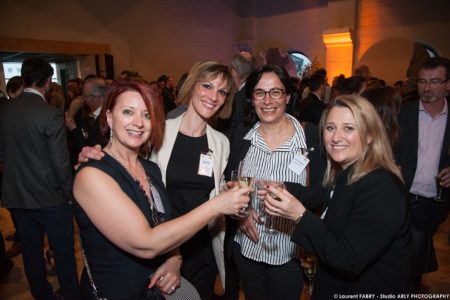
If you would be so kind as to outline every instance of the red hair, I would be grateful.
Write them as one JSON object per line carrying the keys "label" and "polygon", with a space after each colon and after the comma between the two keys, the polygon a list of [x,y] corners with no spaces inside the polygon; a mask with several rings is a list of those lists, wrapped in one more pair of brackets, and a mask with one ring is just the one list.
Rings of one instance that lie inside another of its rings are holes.
{"label": "red hair", "polygon": [[109,87],[105,97],[105,101],[102,108],[100,116],[100,127],[101,131],[104,135],[108,132],[109,128],[106,118],[106,112],[113,110],[117,102],[117,98],[123,93],[127,91],[134,91],[139,93],[142,97],[150,115],[151,131],[149,139],[149,143],[152,149],[156,151],[161,147],[164,135],[165,121],[165,117],[162,100],[159,92],[157,88],[154,88],[142,81],[135,81],[119,79],[112,83]]}

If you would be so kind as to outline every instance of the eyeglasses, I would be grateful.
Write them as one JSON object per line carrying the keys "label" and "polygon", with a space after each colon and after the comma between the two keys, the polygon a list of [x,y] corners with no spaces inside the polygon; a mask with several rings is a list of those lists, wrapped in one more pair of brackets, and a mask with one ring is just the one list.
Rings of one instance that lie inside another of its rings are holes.
{"label": "eyeglasses", "polygon": [[432,86],[436,86],[444,83],[448,81],[449,80],[448,78],[443,80],[439,78],[434,78],[428,81],[424,79],[419,79],[417,82],[418,85],[425,85],[430,84]]}
{"label": "eyeglasses", "polygon": [[271,90],[267,91],[261,90],[263,89],[258,89],[253,91],[253,99],[259,101],[263,100],[266,96],[266,94],[269,94],[271,99],[276,100],[280,99],[285,93],[286,92],[282,89],[276,88],[272,88]]}

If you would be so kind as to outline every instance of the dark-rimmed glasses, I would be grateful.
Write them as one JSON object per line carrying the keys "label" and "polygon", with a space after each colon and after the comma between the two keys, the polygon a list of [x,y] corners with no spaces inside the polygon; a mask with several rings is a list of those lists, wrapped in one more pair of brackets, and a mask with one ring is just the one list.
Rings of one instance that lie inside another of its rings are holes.
{"label": "dark-rimmed glasses", "polygon": [[439,78],[434,78],[428,81],[424,79],[421,79],[417,80],[417,84],[423,86],[429,84],[433,86],[436,86],[445,83],[449,80],[448,78],[443,80]]}
{"label": "dark-rimmed glasses", "polygon": [[268,91],[265,91],[261,89],[254,90],[252,95],[254,100],[259,101],[263,100],[266,96],[266,94],[269,94],[271,99],[276,100],[280,99],[285,93],[286,92],[282,89],[277,88],[273,88]]}

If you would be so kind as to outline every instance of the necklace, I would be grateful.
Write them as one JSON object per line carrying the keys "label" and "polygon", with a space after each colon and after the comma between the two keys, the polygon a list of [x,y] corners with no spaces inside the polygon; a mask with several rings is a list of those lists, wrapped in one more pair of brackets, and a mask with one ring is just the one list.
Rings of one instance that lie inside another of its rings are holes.
{"label": "necklace", "polygon": [[143,194],[144,197],[147,201],[149,205],[151,216],[151,226],[153,227],[165,221],[164,213],[159,213],[156,207],[154,200],[152,196],[152,186],[150,178],[146,175],[145,170],[141,163],[139,159],[137,159],[137,163],[140,167],[144,175],[139,177],[143,178],[142,182],[147,182],[146,188],[147,186],[148,192],[145,188],[141,182],[138,177],[134,176],[126,166],[122,163],[120,159],[119,160],[109,148],[107,152],[127,171],[127,172],[133,179]]}

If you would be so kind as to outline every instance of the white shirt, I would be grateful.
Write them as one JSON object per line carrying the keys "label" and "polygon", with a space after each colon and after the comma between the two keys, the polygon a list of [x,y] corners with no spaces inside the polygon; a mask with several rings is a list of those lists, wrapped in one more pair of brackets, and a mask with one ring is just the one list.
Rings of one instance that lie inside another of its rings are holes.
{"label": "white shirt", "polygon": [[27,92],[32,93],[38,95],[46,102],[47,102],[44,96],[45,95],[43,95],[38,91],[37,90],[30,87],[28,87],[24,89],[24,92]]}
{"label": "white shirt", "polygon": [[[250,165],[252,169],[256,171],[256,178],[260,177],[269,178],[272,180],[297,183],[305,185],[306,181],[306,172],[304,171],[299,175],[293,172],[289,167],[290,163],[301,149],[306,147],[305,135],[303,129],[298,121],[290,115],[286,114],[286,118],[292,122],[295,130],[293,136],[276,149],[271,151],[258,131],[260,123],[257,123],[247,134],[243,139],[250,140],[251,145],[244,159],[244,165],[243,174],[246,175],[252,171],[245,168]],[[234,241],[240,244],[241,248],[241,254],[246,257],[255,261],[262,262],[272,265],[281,265],[287,263],[296,255],[297,245],[289,240],[295,228],[295,222],[284,218],[272,217],[274,228],[279,232],[276,234],[265,234],[266,224],[255,224],[260,238],[258,242],[254,243],[242,232],[238,228]],[[259,202],[256,197],[252,197],[251,205],[254,209],[258,208]]]}
{"label": "white shirt", "polygon": [[429,198],[436,196],[437,192],[436,177],[439,172],[439,164],[447,120],[448,114],[447,100],[445,103],[443,110],[438,115],[433,118],[431,116],[425,109],[420,100],[419,109],[419,124],[418,147],[417,165],[415,175],[410,191],[411,193],[423,196]]}

